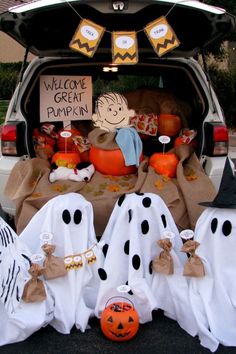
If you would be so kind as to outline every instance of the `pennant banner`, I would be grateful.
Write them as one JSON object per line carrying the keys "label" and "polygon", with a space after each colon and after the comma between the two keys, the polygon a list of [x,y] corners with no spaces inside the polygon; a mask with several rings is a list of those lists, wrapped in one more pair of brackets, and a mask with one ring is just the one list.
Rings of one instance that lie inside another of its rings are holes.
{"label": "pennant banner", "polygon": [[69,45],[72,50],[78,51],[85,55],[89,57],[93,56],[97,48],[104,33],[105,29],[105,28],[99,25],[98,25],[91,21],[86,19],[82,19]]}
{"label": "pennant banner", "polygon": [[137,43],[136,32],[113,32],[112,35],[112,56],[113,64],[126,64],[124,65],[131,64],[136,64],[138,61],[138,50]]}
{"label": "pennant banner", "polygon": [[180,43],[175,33],[169,24],[164,16],[163,16],[148,24],[144,29],[147,36],[155,51],[159,57],[160,57],[169,51],[179,46]]}

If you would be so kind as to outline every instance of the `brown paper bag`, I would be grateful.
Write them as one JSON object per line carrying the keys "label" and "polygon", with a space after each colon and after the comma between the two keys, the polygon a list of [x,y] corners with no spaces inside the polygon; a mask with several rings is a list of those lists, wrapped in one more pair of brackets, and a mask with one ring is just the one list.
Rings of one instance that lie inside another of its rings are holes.
{"label": "brown paper bag", "polygon": [[44,268],[43,275],[45,279],[50,280],[48,279],[53,279],[64,276],[68,273],[65,267],[64,260],[61,258],[55,256],[51,254],[55,251],[56,245],[44,244],[41,249],[45,252],[46,256],[46,257],[44,261]]}
{"label": "brown paper bag", "polygon": [[159,240],[158,243],[161,248],[163,248],[163,250],[158,257],[155,258],[152,263],[152,267],[154,271],[167,275],[169,275],[173,274],[174,270],[173,265],[173,260],[171,254],[170,256],[171,247],[172,249],[172,244],[170,240],[166,238],[166,239]]}
{"label": "brown paper bag", "polygon": [[196,241],[192,240],[187,240],[182,247],[181,251],[186,253],[190,253],[190,256],[187,261],[184,267],[183,275],[186,276],[197,277],[201,277],[205,275],[205,272],[203,263],[200,257],[195,254],[195,251],[199,245],[200,244]]}
{"label": "brown paper bag", "polygon": [[43,269],[43,268],[37,264],[33,263],[30,268],[29,272],[32,277],[29,281],[25,284],[22,297],[22,300],[28,303],[42,301],[46,299],[46,293],[43,281],[37,278],[41,275],[42,275]]}

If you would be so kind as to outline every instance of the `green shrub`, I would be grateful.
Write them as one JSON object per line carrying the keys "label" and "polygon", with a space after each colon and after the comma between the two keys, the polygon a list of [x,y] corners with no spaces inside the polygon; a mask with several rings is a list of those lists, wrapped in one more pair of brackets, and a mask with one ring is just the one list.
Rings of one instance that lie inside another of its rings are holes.
{"label": "green shrub", "polygon": [[223,70],[216,67],[218,66],[212,65],[209,68],[209,72],[212,84],[217,95],[221,106],[224,112],[226,123],[229,127],[236,127],[236,107],[235,103],[236,91],[236,73],[225,69]]}
{"label": "green shrub", "polygon": [[17,84],[22,64],[22,62],[18,62],[16,63],[0,63],[0,99],[3,100],[9,100],[11,97]]}

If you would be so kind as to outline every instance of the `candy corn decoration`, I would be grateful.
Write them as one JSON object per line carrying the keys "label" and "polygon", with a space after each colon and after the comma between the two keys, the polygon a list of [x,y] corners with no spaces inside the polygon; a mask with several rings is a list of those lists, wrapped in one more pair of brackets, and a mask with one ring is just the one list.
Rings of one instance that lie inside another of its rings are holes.
{"label": "candy corn decoration", "polygon": [[163,16],[148,24],[144,29],[147,36],[155,51],[159,57],[179,46],[180,43],[175,33],[169,24],[164,16]]}
{"label": "candy corn decoration", "polygon": [[82,19],[69,45],[72,50],[78,51],[85,55],[89,57],[92,57],[96,51],[97,48],[104,33],[105,29],[105,28],[99,25],[98,25],[91,21],[86,19]]}
{"label": "candy corn decoration", "polygon": [[114,64],[136,64],[138,61],[138,50],[137,43],[136,32],[113,32],[112,35],[112,59]]}

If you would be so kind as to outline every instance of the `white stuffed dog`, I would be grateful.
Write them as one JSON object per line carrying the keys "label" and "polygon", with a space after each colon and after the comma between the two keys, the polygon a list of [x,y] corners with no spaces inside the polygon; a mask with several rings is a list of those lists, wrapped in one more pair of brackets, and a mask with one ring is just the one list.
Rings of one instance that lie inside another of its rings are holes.
{"label": "white stuffed dog", "polygon": [[70,180],[79,182],[83,181],[88,182],[91,178],[95,171],[94,165],[89,162],[82,162],[77,165],[76,168],[58,167],[57,166],[57,165],[53,163],[52,166],[52,170],[49,175],[49,180],[50,182],[54,182],[58,180]]}

